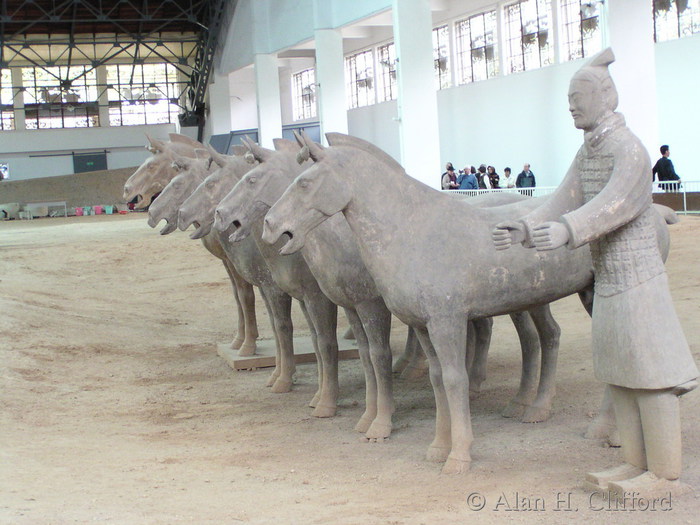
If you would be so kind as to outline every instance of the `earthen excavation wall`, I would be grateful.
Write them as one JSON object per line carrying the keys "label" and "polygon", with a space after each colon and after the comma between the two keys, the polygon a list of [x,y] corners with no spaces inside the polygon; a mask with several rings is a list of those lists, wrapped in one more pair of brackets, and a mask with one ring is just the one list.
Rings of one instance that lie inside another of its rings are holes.
{"label": "earthen excavation wall", "polygon": [[0,181],[0,203],[21,203],[66,201],[68,207],[102,205],[113,205],[125,203],[122,197],[124,183],[137,168],[133,167],[76,174],[12,181]]}

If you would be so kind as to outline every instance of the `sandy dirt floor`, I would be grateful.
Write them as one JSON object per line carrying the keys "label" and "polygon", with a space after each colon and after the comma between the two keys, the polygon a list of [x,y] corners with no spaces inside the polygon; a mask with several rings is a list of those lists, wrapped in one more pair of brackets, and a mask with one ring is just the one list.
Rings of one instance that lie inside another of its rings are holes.
{"label": "sandy dirt floor", "polygon": [[[621,451],[581,437],[599,405],[603,387],[593,378],[590,351],[590,320],[575,297],[554,303],[553,311],[562,328],[557,394],[551,419],[541,424],[523,424],[499,414],[517,388],[520,366],[518,339],[508,318],[496,319],[485,387],[471,402],[475,437],[472,471],[464,476],[441,476],[439,466],[423,459],[434,429],[434,401],[428,378],[417,382],[396,380],[395,432],[386,443],[364,443],[352,429],[363,410],[363,378],[358,360],[341,362],[339,412],[334,419],[313,419],[307,404],[316,389],[315,364],[299,365],[292,393],[274,394],[264,386],[270,370],[234,372],[215,354],[215,343],[232,339],[235,318],[230,288],[222,265],[180,231],[163,238],[146,225],[144,214],[0,222],[0,523],[33,525],[81,523],[150,524],[333,524],[592,523],[698,523],[700,500],[694,491],[659,504],[657,510],[644,510],[640,504],[620,511],[581,487],[585,473],[620,464]],[[685,218],[672,228],[673,248],[667,265],[677,310],[697,362],[700,353],[700,218]],[[700,397],[696,390],[683,398],[684,481],[700,490]],[[272,337],[264,308],[257,308],[261,337]],[[397,321],[392,344],[396,353],[401,350],[406,331]],[[298,309],[296,332],[308,333]]]}

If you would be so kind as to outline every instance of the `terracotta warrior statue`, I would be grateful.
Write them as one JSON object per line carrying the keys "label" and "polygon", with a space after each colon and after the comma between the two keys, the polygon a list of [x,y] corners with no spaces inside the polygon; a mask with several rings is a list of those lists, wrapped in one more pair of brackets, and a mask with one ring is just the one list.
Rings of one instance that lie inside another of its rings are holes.
{"label": "terracotta warrior statue", "polygon": [[649,182],[650,158],[640,141],[627,127],[623,116],[616,112],[618,94],[607,67],[615,58],[608,48],[596,56],[573,76],[569,91],[569,106],[576,128],[584,130],[584,141],[563,181],[550,200],[517,221],[499,223],[492,234],[497,250],[508,249],[514,242],[543,251],[565,246],[573,249],[589,243],[594,263],[595,285],[592,319],[592,336],[594,371],[597,378],[610,386],[622,444],[625,463],[613,469],[587,475],[587,484],[622,497],[635,491],[645,498],[667,494],[680,488],[681,460],[681,429],[678,397],[696,387],[698,372],[674,308],[651,220],[651,186]]}

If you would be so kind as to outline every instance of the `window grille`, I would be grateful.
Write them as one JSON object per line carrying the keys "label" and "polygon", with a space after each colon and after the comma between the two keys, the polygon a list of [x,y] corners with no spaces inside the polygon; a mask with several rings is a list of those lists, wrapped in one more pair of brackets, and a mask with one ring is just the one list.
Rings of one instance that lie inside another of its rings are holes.
{"label": "window grille", "polygon": [[505,73],[512,73],[539,68],[553,63],[553,50],[550,31],[552,27],[551,4],[550,0],[520,0],[522,1],[504,7],[505,27]]}
{"label": "window grille", "polygon": [[379,102],[394,100],[397,98],[396,59],[396,52],[394,42],[378,47],[377,52],[379,70],[378,81],[379,79],[378,91],[378,98]]}
{"label": "window grille", "polygon": [[293,109],[293,120],[300,120],[312,118],[317,116],[316,97],[315,69],[310,68],[293,75],[292,83]]}
{"label": "window grille", "polygon": [[447,25],[436,28],[434,28],[432,32],[434,59],[434,68],[436,89],[442,89],[450,87],[451,83],[451,78],[449,58],[450,54],[449,37],[449,27]]}
{"label": "window grille", "polygon": [[600,29],[600,4],[598,0],[560,0],[562,47],[562,60],[573,60],[593,55],[602,49],[602,33]]}
{"label": "window grille", "polygon": [[367,50],[345,58],[348,105],[349,109],[375,104],[374,79],[373,55],[372,50]]}
{"label": "window grille", "polygon": [[497,37],[497,15],[495,10],[476,15],[457,22],[455,26],[456,36],[456,52],[458,68],[458,83],[462,84],[492,78],[498,74]]}
{"label": "window grille", "polygon": [[679,38],[698,33],[700,33],[700,0],[654,0],[653,4],[654,16],[654,34],[656,43]]}

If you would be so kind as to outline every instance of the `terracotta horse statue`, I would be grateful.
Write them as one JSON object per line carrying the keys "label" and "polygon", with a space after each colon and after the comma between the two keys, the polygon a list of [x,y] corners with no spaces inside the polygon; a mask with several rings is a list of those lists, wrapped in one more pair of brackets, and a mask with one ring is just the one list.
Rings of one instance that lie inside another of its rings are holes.
{"label": "terracotta horse statue", "polygon": [[[129,178],[125,184],[123,198],[128,202],[137,198],[136,208],[144,208],[150,204],[154,195],[163,190],[177,173],[172,166],[175,155],[191,158],[195,157],[195,150],[205,148],[204,145],[185,136],[171,133],[169,142],[160,141],[147,136],[149,143],[147,147],[153,154]],[[241,277],[230,262],[218,241],[218,235],[202,237],[202,243],[208,251],[222,262],[231,282],[238,315],[237,320],[237,332],[229,347],[237,349],[240,355],[254,355],[258,333],[255,306],[255,295],[252,286]],[[166,228],[175,228],[176,222],[172,221]]]}
{"label": "terracotta horse statue", "polygon": [[[342,214],[337,214],[310,233],[301,252],[325,295],[335,303],[345,309],[357,338],[366,384],[366,410],[355,428],[371,439],[388,437],[392,427],[391,417],[394,407],[391,376],[391,351],[388,338],[391,315],[361,259],[358,247]],[[232,226],[237,229],[230,239],[235,241],[247,238],[255,224],[261,222],[265,214],[277,201],[292,180],[309,165],[296,163],[299,146],[291,141],[275,141],[278,151],[267,150],[250,141],[245,142],[259,165],[248,173],[220,203],[216,210],[215,228],[227,230]],[[513,315],[516,328],[523,339],[525,362],[521,388],[512,404],[526,418],[541,420],[549,416],[549,407],[542,411],[532,411],[528,406],[531,390],[537,379],[536,361],[539,356],[539,337],[537,331],[529,329],[530,317],[526,315]],[[473,320],[473,330],[468,331],[475,339],[470,342],[468,356],[471,383],[481,383],[485,375],[485,364],[491,333],[491,322],[489,318]],[[545,377],[554,370],[549,367],[544,370],[544,384],[555,384]],[[546,349],[557,345],[544,345]],[[558,326],[551,329],[558,332]]]}
{"label": "terracotta horse statue", "polygon": [[[343,213],[357,241],[363,260],[391,312],[415,330],[428,357],[436,402],[436,435],[428,450],[428,460],[445,461],[444,473],[462,472],[470,468],[472,433],[469,404],[469,379],[464,366],[464,344],[469,320],[532,309],[579,291],[590,289],[593,277],[589,251],[561,249],[534,255],[521,248],[506,256],[492,247],[491,232],[497,223],[521,216],[538,204],[534,199],[494,208],[478,208],[433,189],[408,176],[382,151],[364,140],[333,133],[327,135],[331,148],[322,148],[305,137],[305,148],[315,164],[297,177],[266,216],[263,239],[271,243],[278,242],[283,233],[289,234],[279,252],[292,254],[302,247],[310,230],[337,213]],[[442,228],[442,224],[468,224],[469,228]]]}
{"label": "terracotta horse statue", "polygon": [[271,321],[276,345],[276,364],[267,384],[277,393],[288,392],[292,387],[295,368],[293,349],[293,330],[291,312],[292,298],[276,284],[266,262],[252,238],[240,243],[231,243],[228,239],[230,232],[219,233],[211,228],[214,221],[214,210],[220,200],[253,166],[239,155],[220,155],[209,147],[209,153],[216,169],[197,185],[192,192],[180,201],[174,202],[171,211],[179,228],[184,231],[193,223],[197,229],[189,236],[194,239],[212,237],[216,238],[239,275],[247,282],[259,288]]}

